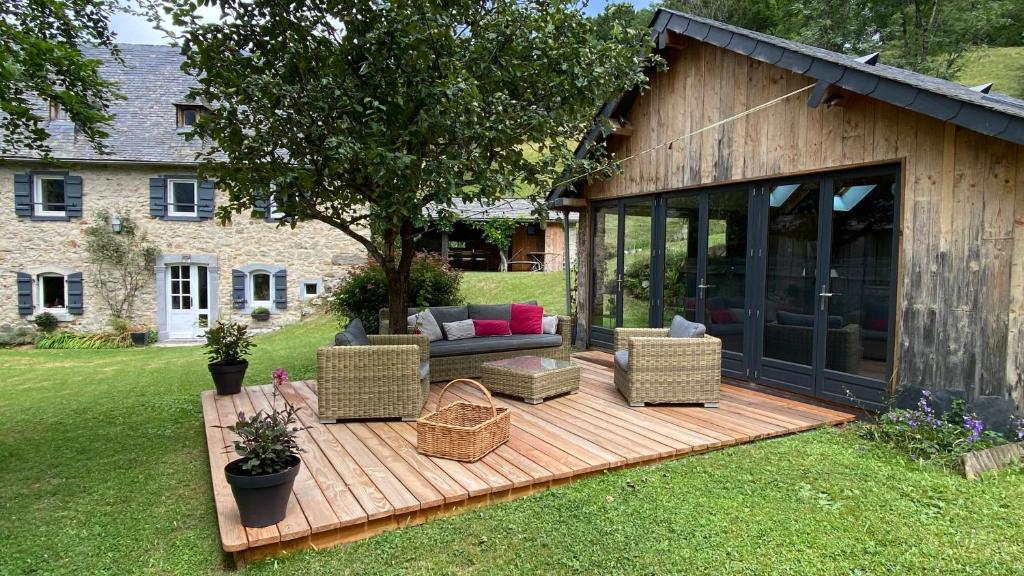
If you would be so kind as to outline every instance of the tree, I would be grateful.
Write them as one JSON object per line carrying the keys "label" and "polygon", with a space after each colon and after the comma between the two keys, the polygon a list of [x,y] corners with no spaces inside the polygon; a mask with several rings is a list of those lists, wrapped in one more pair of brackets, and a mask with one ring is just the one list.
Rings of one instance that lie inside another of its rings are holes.
{"label": "tree", "polygon": [[151,280],[153,268],[160,253],[156,245],[149,240],[144,230],[138,228],[133,219],[127,213],[119,217],[119,230],[115,231],[111,224],[112,217],[107,210],[96,212],[95,223],[85,229],[85,245],[88,261],[94,268],[92,276],[95,285],[108,308],[114,321],[132,321],[135,303],[139,291]]}
{"label": "tree", "polygon": [[108,109],[110,102],[119,97],[115,84],[102,78],[100,74],[101,60],[86,57],[80,48],[85,45],[102,46],[120,59],[109,24],[110,17],[118,7],[117,0],[5,0],[0,6],[0,154],[32,152],[48,157],[51,151],[46,141],[50,137],[45,125],[50,113],[45,106],[56,106],[59,113],[74,122],[79,132],[97,152],[105,151],[106,125],[111,119]]}
{"label": "tree", "polygon": [[359,242],[386,273],[392,327],[404,329],[415,237],[426,227],[441,227],[455,219],[454,201],[489,203],[517,193],[517,187],[528,186],[535,197],[555,184],[564,169],[577,175],[608,164],[603,155],[576,160],[565,142],[576,142],[591,123],[599,103],[645,80],[642,68],[651,63],[648,31],[618,27],[603,41],[596,40],[593,21],[584,16],[576,3],[565,0],[397,0],[386,2],[293,0],[217,1],[224,17],[216,23],[201,23],[194,12],[199,0],[166,0],[172,3],[172,22],[181,29],[185,67],[199,82],[192,96],[214,104],[195,126],[194,135],[212,143],[201,159],[200,172],[216,178],[231,200],[217,212],[221,220],[247,211],[271,196],[289,224],[314,220],[333,226]]}
{"label": "tree", "polygon": [[500,271],[504,272],[508,270],[508,251],[511,245],[512,236],[519,224],[517,220],[509,218],[499,217],[482,220],[472,220],[469,222],[470,226],[480,231],[483,236],[485,241],[498,249],[501,260],[500,267]]}

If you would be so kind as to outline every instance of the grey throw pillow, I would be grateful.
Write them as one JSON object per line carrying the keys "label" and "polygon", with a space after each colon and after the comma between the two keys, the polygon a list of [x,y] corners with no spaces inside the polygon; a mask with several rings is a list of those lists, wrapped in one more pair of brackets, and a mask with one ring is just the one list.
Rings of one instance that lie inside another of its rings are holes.
{"label": "grey throw pillow", "polygon": [[679,315],[674,315],[669,332],[669,336],[675,338],[703,338],[706,332],[706,328],[703,324],[692,322]]}
{"label": "grey throw pillow", "polygon": [[474,323],[472,319],[465,320],[447,323],[442,324],[448,340],[455,340],[475,338],[475,330]]}
{"label": "grey throw pillow", "polygon": [[344,331],[337,334],[335,340],[335,346],[362,346],[369,345],[369,340],[363,324],[360,319],[356,318],[351,321]]}
{"label": "grey throw pillow", "polygon": [[426,335],[429,341],[435,341],[442,340],[444,336],[438,323],[429,310],[424,310],[408,318],[409,325],[415,327],[422,334]]}

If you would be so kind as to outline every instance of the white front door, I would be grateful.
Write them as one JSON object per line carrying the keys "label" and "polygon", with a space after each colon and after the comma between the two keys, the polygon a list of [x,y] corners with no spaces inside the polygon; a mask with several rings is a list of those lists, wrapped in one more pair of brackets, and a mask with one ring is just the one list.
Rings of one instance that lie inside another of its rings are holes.
{"label": "white front door", "polygon": [[167,330],[169,338],[194,338],[203,336],[209,321],[209,303],[210,299],[207,267],[203,265],[187,264],[168,265],[167,283]]}

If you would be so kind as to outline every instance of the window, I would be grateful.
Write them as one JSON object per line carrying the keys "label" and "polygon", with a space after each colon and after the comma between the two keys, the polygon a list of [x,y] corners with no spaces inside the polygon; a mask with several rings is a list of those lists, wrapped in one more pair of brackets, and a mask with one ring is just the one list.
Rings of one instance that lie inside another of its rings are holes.
{"label": "window", "polygon": [[167,202],[168,216],[180,216],[193,217],[197,216],[198,212],[197,190],[198,186],[196,180],[183,180],[167,179],[167,185],[168,197]]}
{"label": "window", "polygon": [[272,195],[269,201],[266,213],[266,218],[272,220],[279,220],[285,217],[285,213],[279,210],[277,201],[276,196]]}
{"label": "window", "polygon": [[34,213],[41,216],[65,216],[66,212],[65,180],[64,176],[55,176],[37,175],[34,179]]}
{"label": "window", "polygon": [[271,308],[271,276],[268,272],[262,271],[257,271],[250,274],[252,301],[252,307],[260,307]]}
{"label": "window", "polygon": [[205,110],[205,107],[200,105],[177,105],[177,126],[179,129],[190,128],[195,125],[198,120]]}
{"label": "window", "polygon": [[323,283],[322,279],[303,279],[300,285],[299,298],[301,300],[308,300],[317,298],[321,295],[323,287]]}
{"label": "window", "polygon": [[318,295],[319,289],[318,285],[315,283],[304,283],[304,295],[308,297],[314,297]]}
{"label": "window", "polygon": [[52,100],[49,103],[49,120],[52,121],[59,120],[63,120],[67,118],[66,112],[64,111],[59,102]]}
{"label": "window", "polygon": [[62,312],[66,311],[67,305],[67,285],[65,276],[58,274],[47,273],[41,274],[37,277],[37,293],[38,297],[37,308],[40,311],[55,311]]}

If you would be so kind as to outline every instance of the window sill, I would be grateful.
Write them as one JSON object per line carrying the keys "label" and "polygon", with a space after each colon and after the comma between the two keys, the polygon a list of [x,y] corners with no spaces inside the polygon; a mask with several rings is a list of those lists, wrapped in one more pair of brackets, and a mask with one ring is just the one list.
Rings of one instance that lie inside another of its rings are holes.
{"label": "window sill", "polygon": [[34,214],[29,217],[31,221],[70,221],[70,217],[66,215],[51,214],[43,215],[38,215]]}
{"label": "window sill", "polygon": [[38,316],[44,313],[48,313],[52,315],[60,322],[71,322],[75,320],[75,316],[63,310],[54,310],[45,309],[41,310],[37,310],[29,319],[34,322]]}
{"label": "window sill", "polygon": [[204,220],[198,216],[176,215],[167,215],[161,219],[165,221],[188,222],[198,222]]}

